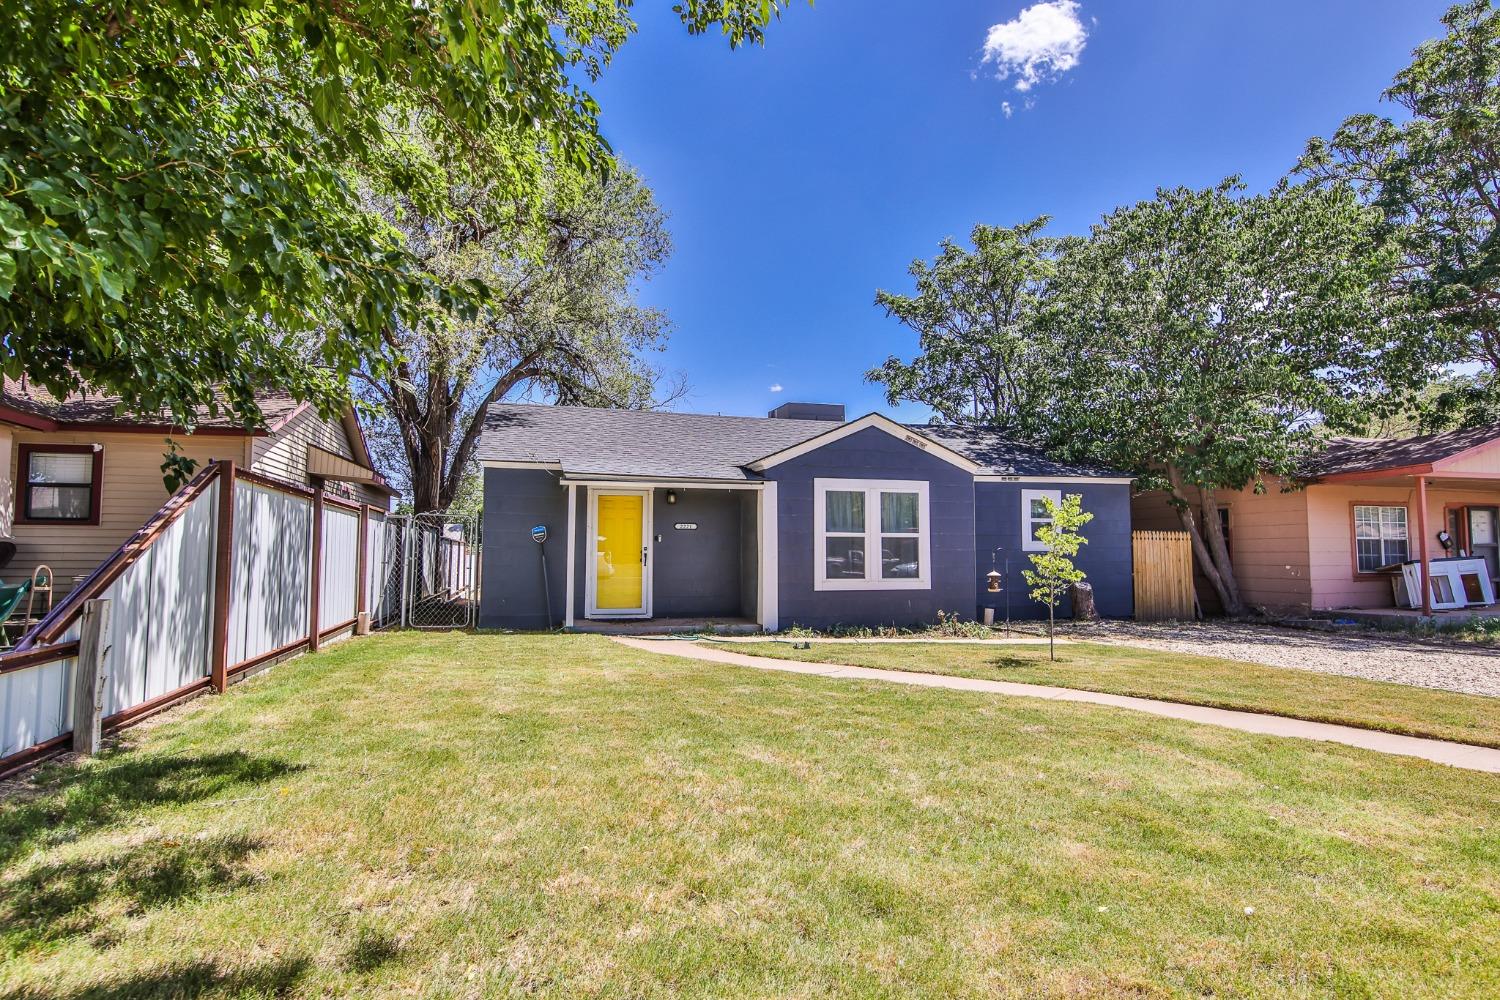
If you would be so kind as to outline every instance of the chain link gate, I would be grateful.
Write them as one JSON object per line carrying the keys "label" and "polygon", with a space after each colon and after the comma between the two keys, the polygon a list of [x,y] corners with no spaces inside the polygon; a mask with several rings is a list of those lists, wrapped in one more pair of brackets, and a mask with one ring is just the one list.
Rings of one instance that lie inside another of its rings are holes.
{"label": "chain link gate", "polygon": [[478,519],[433,513],[387,517],[385,525],[378,619],[371,623],[376,628],[459,629],[473,627],[477,620],[480,541]]}

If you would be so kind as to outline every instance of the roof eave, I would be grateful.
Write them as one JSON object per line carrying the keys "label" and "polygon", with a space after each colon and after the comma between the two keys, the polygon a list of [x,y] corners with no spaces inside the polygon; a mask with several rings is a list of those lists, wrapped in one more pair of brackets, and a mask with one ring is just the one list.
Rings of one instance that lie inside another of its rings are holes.
{"label": "roof eave", "polygon": [[4,404],[0,404],[0,422],[13,424],[25,428],[35,430],[58,430],[58,424],[56,420],[47,416],[33,413]]}

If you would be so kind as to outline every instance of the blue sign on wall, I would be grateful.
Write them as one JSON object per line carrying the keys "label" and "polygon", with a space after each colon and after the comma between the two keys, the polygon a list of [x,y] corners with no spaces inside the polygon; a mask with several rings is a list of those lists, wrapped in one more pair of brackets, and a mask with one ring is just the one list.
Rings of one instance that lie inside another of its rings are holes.
{"label": "blue sign on wall", "polygon": [[533,540],[539,544],[546,541],[548,534],[546,525],[537,525],[532,527],[530,532]]}

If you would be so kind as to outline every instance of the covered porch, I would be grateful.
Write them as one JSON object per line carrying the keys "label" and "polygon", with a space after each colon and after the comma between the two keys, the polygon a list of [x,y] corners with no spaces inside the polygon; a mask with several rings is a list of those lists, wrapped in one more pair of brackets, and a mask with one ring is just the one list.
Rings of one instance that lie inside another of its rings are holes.
{"label": "covered porch", "polygon": [[566,496],[564,607],[560,616],[564,630],[629,634],[664,634],[698,632],[737,634],[777,630],[776,483],[756,480],[725,481],[564,475],[560,480]]}
{"label": "covered porch", "polygon": [[1500,457],[1492,444],[1421,465],[1329,475],[1309,492],[1309,523],[1315,570],[1321,554],[1338,559],[1331,537],[1347,537],[1347,584],[1325,571],[1314,593],[1314,606],[1373,623],[1426,619],[1500,618],[1495,586],[1500,577]]}

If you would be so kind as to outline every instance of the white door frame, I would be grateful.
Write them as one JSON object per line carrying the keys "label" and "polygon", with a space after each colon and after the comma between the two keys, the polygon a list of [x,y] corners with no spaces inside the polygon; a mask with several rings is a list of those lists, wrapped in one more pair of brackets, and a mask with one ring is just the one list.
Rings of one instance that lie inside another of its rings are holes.
{"label": "white door frame", "polygon": [[[602,618],[642,619],[652,617],[653,566],[654,562],[653,539],[653,490],[586,486],[588,493],[587,533],[585,549],[586,567],[586,618]],[[637,609],[598,609],[597,604],[597,544],[598,538],[597,515],[598,498],[603,495],[642,496],[642,543],[646,551],[642,585],[642,606]]]}

